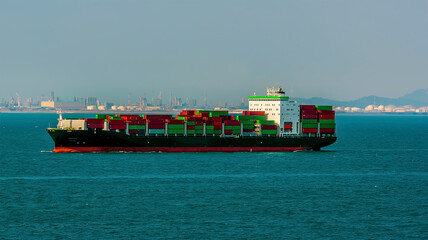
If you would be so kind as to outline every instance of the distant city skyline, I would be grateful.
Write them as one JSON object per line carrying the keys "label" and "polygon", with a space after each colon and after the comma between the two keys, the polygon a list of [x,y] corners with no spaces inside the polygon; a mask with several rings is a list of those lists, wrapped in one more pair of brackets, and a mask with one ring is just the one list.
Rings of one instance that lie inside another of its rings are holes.
{"label": "distant city skyline", "polygon": [[202,104],[206,93],[208,103],[240,102],[241,98],[255,93],[263,95],[268,87],[283,86],[288,96],[301,98],[320,97],[339,100],[351,100],[370,95],[396,98],[417,89],[428,89],[428,4],[426,0],[334,1],[230,1],[112,1],[79,1],[66,2],[41,0],[37,1],[1,1],[0,42],[0,77],[1,81],[0,98],[9,99],[17,93],[22,96],[38,99],[42,93],[48,97],[52,91],[63,99],[71,100],[75,96],[83,97],[95,96],[102,100],[126,104],[130,93],[133,103],[142,95],[150,99],[162,91],[164,95],[163,100],[168,102],[170,93],[178,97],[189,97]]}

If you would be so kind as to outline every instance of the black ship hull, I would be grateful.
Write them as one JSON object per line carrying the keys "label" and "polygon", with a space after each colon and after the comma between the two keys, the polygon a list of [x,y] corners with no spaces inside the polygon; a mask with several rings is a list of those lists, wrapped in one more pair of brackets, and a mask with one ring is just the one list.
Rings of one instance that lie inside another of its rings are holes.
{"label": "black ship hull", "polygon": [[111,131],[77,130],[67,130],[47,129],[49,134],[55,142],[55,148],[52,152],[100,152],[123,151],[148,152],[152,151],[161,152],[258,152],[262,151],[266,152],[283,151],[318,150],[335,142],[337,138],[335,136],[323,137],[292,136],[288,137],[266,136],[230,136],[222,137],[217,135],[213,136],[145,136],[129,135],[122,133]]}

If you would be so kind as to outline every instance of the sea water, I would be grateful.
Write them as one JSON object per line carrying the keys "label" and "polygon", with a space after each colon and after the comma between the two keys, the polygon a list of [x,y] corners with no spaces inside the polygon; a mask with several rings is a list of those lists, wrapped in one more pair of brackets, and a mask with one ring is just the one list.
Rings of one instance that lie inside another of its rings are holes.
{"label": "sea water", "polygon": [[56,124],[57,114],[43,114],[5,113],[0,115],[0,239],[361,239],[428,239],[428,116],[400,115],[337,115],[338,138],[337,142],[319,152],[308,151],[275,153],[52,153],[54,145],[45,129]]}

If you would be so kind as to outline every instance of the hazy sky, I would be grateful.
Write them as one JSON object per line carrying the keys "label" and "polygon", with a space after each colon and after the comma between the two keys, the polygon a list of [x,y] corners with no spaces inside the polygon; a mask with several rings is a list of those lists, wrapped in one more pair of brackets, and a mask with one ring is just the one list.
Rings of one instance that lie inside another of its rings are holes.
{"label": "hazy sky", "polygon": [[22,96],[38,98],[42,94],[48,96],[50,91],[66,100],[76,96],[97,96],[103,100],[126,101],[129,92],[135,100],[144,94],[149,98],[156,96],[161,89],[165,100],[169,99],[170,91],[175,96],[190,96],[201,101],[206,89],[209,102],[236,101],[253,93],[264,94],[267,87],[282,85],[288,94],[301,97],[326,97],[339,100],[350,100],[373,94],[386,97],[398,97],[414,90],[428,87],[428,5],[426,0],[325,0],[237,1],[231,0],[199,1],[142,1],[110,0],[37,1],[1,0],[0,5],[0,97],[8,99],[17,92]]}

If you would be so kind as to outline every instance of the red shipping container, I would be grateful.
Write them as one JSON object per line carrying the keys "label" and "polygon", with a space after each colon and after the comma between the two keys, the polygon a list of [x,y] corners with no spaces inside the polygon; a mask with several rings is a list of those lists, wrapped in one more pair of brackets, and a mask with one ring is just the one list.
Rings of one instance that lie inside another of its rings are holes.
{"label": "red shipping container", "polygon": [[319,112],[318,110],[319,114],[326,115],[334,115],[335,113],[335,111],[333,110],[319,110]]}
{"label": "red shipping container", "polygon": [[126,121],[130,124],[128,125],[144,125],[146,124],[146,120],[144,119],[138,119],[140,120],[136,120]]}
{"label": "red shipping container", "polygon": [[195,125],[203,125],[203,121],[195,121]]}
{"label": "red shipping container", "polygon": [[181,115],[195,115],[196,114],[196,110],[183,110],[181,113]]}
{"label": "red shipping container", "polygon": [[277,126],[275,125],[261,125],[261,128],[264,130],[276,130],[277,128]]}
{"label": "red shipping container", "polygon": [[253,129],[243,129],[243,132],[255,132],[255,130]]}
{"label": "red shipping container", "polygon": [[319,113],[315,110],[301,110],[300,114],[303,115],[316,115]]}
{"label": "red shipping container", "polygon": [[145,115],[145,119],[153,120],[154,119],[172,119],[172,115]]}
{"label": "red shipping container", "polygon": [[222,130],[222,125],[214,125],[214,130]]}
{"label": "red shipping container", "polygon": [[319,129],[315,128],[303,128],[302,131],[302,133],[317,133],[317,130]]}
{"label": "red shipping container", "polygon": [[190,125],[187,125],[187,129],[190,130],[195,130],[195,126],[194,125],[188,126]]}
{"label": "red shipping container", "polygon": [[319,119],[335,119],[335,115],[319,115]]}
{"label": "red shipping container", "polygon": [[291,124],[286,124],[285,126],[284,124],[284,129],[291,129],[292,128]]}
{"label": "red shipping container", "polygon": [[336,129],[320,129],[320,133],[323,134],[334,134],[335,130]]}
{"label": "red shipping container", "polygon": [[214,125],[217,126],[221,126],[222,124],[222,122],[220,121],[214,121]]}
{"label": "red shipping container", "polygon": [[87,123],[87,128],[90,129],[100,128],[104,128],[104,123],[100,124],[101,123]]}
{"label": "red shipping container", "polygon": [[85,122],[89,123],[100,124],[104,124],[104,119],[95,119],[85,118]]}
{"label": "red shipping container", "polygon": [[210,113],[209,115],[209,112],[203,112],[199,114],[202,116],[200,117],[209,117]]}
{"label": "red shipping container", "polygon": [[319,117],[316,115],[301,115],[301,119],[316,119]]}
{"label": "red shipping container", "polygon": [[188,116],[187,118],[186,116],[186,121],[203,121],[203,118],[202,117]]}
{"label": "red shipping container", "polygon": [[138,132],[138,130],[129,130],[129,134],[137,134]]}
{"label": "red shipping container", "polygon": [[222,118],[220,117],[208,117],[207,120],[208,121],[222,122]]}
{"label": "red shipping container", "polygon": [[165,121],[169,124],[184,124],[184,120],[176,120],[173,119]]}
{"label": "red shipping container", "polygon": [[163,124],[153,124],[149,123],[148,126],[149,129],[165,129],[165,125]]}
{"label": "red shipping container", "polygon": [[126,129],[126,125],[124,124],[111,124],[110,126],[109,124],[109,129],[112,130],[122,130]]}
{"label": "red shipping container", "polygon": [[243,115],[246,116],[265,116],[265,111],[243,111]]}
{"label": "red shipping container", "polygon": [[138,115],[117,115],[124,120],[130,121],[135,120],[139,120],[137,119],[142,118]]}
{"label": "red shipping container", "polygon": [[315,105],[300,105],[300,109],[303,110],[312,110],[310,109],[316,110],[316,109]]}
{"label": "red shipping container", "polygon": [[125,120],[108,120],[109,124],[112,125],[124,125],[126,124]]}
{"label": "red shipping container", "polygon": [[148,122],[150,124],[164,124],[165,123],[165,119],[149,119]]}
{"label": "red shipping container", "polygon": [[226,120],[228,121],[224,121],[225,126],[239,126],[241,125],[239,121],[235,120]]}
{"label": "red shipping container", "polygon": [[224,130],[224,134],[226,135],[230,135],[233,134],[233,130]]}

